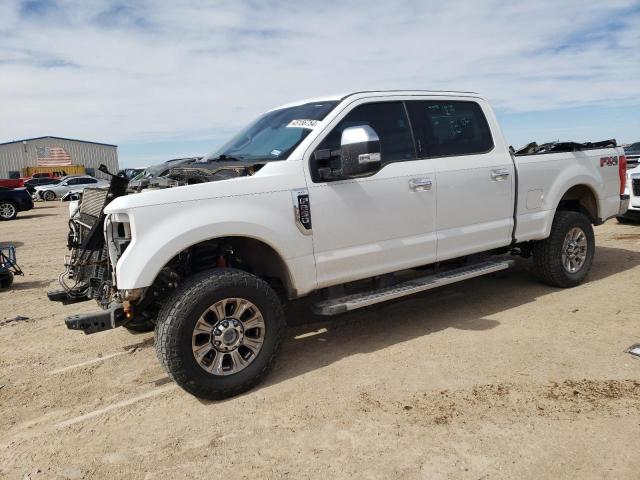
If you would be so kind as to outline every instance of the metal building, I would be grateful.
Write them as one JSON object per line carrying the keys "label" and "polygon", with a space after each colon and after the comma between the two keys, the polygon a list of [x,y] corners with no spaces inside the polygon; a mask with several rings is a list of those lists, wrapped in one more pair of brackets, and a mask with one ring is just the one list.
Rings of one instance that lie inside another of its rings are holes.
{"label": "metal building", "polygon": [[[9,142],[0,144],[0,178],[18,178],[25,175],[27,167],[47,167],[60,166],[60,170],[64,170],[64,166],[81,166],[85,168],[87,174],[100,178],[108,178],[97,169],[103,163],[115,174],[118,170],[117,146],[108,144],[57,137],[46,136]],[[76,167],[67,170],[77,171]]]}

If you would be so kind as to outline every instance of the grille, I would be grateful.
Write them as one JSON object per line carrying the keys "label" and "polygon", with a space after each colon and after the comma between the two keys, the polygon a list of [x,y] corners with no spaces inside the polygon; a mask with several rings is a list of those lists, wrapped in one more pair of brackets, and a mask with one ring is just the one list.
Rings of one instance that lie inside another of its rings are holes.
{"label": "grille", "polygon": [[85,188],[83,192],[81,205],[80,206],[80,214],[98,218],[102,212],[108,193],[108,189]]}
{"label": "grille", "polygon": [[640,196],[640,178],[633,178],[632,181],[632,188],[634,196]]}

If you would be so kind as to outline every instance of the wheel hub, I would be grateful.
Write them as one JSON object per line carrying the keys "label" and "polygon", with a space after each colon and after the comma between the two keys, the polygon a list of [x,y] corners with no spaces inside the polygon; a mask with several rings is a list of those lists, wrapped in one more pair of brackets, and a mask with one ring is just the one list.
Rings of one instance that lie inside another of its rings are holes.
{"label": "wheel hub", "polygon": [[576,273],[582,268],[586,261],[588,244],[585,232],[580,227],[573,227],[567,234],[565,238],[562,253],[562,264],[566,271],[570,273]]}
{"label": "wheel hub", "polygon": [[266,326],[262,314],[255,304],[245,299],[239,298],[226,298],[215,303],[205,310],[195,324],[192,336],[192,349],[195,361],[207,372],[214,375],[232,375],[242,370],[254,361],[261,350],[265,339]]}
{"label": "wheel hub", "polygon": [[3,218],[7,218],[13,215],[14,213],[15,207],[12,206],[14,205],[8,204],[2,204],[4,205],[0,205],[0,214]]}
{"label": "wheel hub", "polygon": [[225,318],[214,326],[212,338],[213,345],[218,351],[225,352],[229,352],[238,348],[242,341],[244,334],[244,328],[241,322],[233,318]]}

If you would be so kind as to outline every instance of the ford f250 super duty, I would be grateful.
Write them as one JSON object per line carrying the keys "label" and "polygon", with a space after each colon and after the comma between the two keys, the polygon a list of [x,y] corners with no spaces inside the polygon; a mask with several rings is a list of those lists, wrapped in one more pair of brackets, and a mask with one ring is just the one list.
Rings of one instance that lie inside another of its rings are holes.
{"label": "ford f250 super duty", "polygon": [[310,295],[317,314],[333,315],[508,268],[512,261],[507,254],[531,257],[533,268],[544,283],[561,288],[580,285],[591,267],[596,248],[592,227],[627,210],[625,156],[615,142],[531,144],[517,153],[506,144],[488,101],[474,93],[409,91],[362,92],[297,102],[266,112],[217,151],[197,161],[196,170],[202,171],[202,183],[190,174],[191,185],[127,194],[127,179],[113,175],[109,189],[85,189],[79,210],[70,221],[69,254],[61,281],[64,289],[49,293],[50,299],[67,303],[94,297],[102,307],[98,312],[67,317],[67,327],[91,333],[120,326],[136,331],[155,330],[156,355],[173,380],[186,390],[203,398],[224,398],[255,386],[270,369],[285,330],[283,302]]}

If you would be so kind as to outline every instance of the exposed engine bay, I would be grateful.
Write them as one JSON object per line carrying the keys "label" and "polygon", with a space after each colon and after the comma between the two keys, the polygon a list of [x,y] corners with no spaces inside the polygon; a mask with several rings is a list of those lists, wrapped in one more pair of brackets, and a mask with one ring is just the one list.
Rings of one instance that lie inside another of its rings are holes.
{"label": "exposed engine bay", "polygon": [[[96,326],[92,329],[78,325],[78,329],[90,333],[124,324],[129,327],[147,327],[154,321],[161,306],[159,299],[165,298],[167,293],[178,285],[181,279],[203,269],[219,266],[239,265],[241,261],[235,255],[233,246],[214,242],[210,245],[198,245],[198,251],[191,250],[181,253],[168,265],[163,268],[152,286],[142,291],[131,291],[123,298],[115,286],[113,263],[126,248],[131,238],[130,232],[119,231],[109,237],[118,239],[117,244],[107,245],[106,234],[108,228],[124,229],[122,223],[112,225],[104,211],[105,207],[116,198],[130,194],[140,194],[146,190],[177,187],[252,175],[261,168],[262,164],[229,164],[221,162],[202,164],[190,161],[188,165],[174,166],[163,172],[162,176],[152,176],[134,184],[124,176],[112,174],[102,165],[100,171],[111,176],[109,188],[85,188],[78,201],[78,206],[71,210],[67,243],[69,252],[64,261],[65,270],[59,275],[60,290],[49,292],[48,299],[68,304],[94,299],[106,313],[111,309],[110,325]],[[190,257],[196,255],[199,262],[192,262]],[[118,319],[112,316],[117,307]],[[135,313],[130,303],[135,303]]]}

